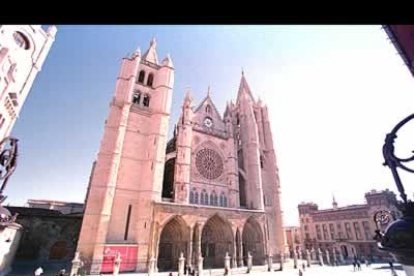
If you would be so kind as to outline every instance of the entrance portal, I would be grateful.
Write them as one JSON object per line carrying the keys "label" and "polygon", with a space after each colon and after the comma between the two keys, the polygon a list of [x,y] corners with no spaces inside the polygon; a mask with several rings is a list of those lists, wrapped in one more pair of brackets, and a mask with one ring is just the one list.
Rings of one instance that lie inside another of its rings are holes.
{"label": "entrance portal", "polygon": [[220,268],[224,267],[224,258],[227,251],[231,255],[233,255],[234,243],[233,235],[231,227],[228,221],[225,220],[217,215],[215,215],[209,219],[203,228],[202,232],[201,243],[201,251],[204,258],[204,262],[203,264],[204,268]]}
{"label": "entrance portal", "polygon": [[261,265],[265,264],[265,257],[264,240],[263,235],[260,224],[253,218],[249,218],[245,224],[242,235],[243,247],[243,251],[244,259],[247,260],[248,251],[252,254],[253,260],[253,265]]}
{"label": "entrance portal", "polygon": [[159,246],[159,253],[157,265],[158,265],[159,271],[174,271],[178,270],[178,260],[182,251],[186,257],[187,255],[187,246],[189,237],[189,232],[187,227],[184,221],[179,217],[175,217],[167,223],[164,227],[161,234]]}

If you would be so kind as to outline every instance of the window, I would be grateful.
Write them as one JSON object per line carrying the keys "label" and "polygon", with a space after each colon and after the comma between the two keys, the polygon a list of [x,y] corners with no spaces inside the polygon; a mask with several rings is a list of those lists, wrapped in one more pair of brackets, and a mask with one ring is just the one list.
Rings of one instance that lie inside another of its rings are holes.
{"label": "window", "polygon": [[207,191],[203,190],[200,195],[200,204],[202,205],[206,204],[204,203],[204,199],[205,197],[204,196],[206,192]]}
{"label": "window", "polygon": [[138,104],[138,105],[140,104],[141,96],[141,92],[137,90],[137,91],[134,92],[133,97],[133,104]]}
{"label": "window", "polygon": [[328,234],[327,225],[325,224],[322,225],[323,230],[323,234],[324,240],[328,240],[329,239]]}
{"label": "window", "polygon": [[213,206],[214,206],[214,196],[212,192],[210,195],[210,205]]}
{"label": "window", "polygon": [[207,105],[205,111],[206,109],[206,113],[209,114],[211,113],[211,109],[210,105]]}
{"label": "window", "polygon": [[346,222],[345,224],[346,234],[348,239],[353,239],[352,233],[351,226],[349,222]]}
{"label": "window", "polygon": [[27,50],[29,49],[29,42],[26,36],[24,35],[20,32],[15,32],[13,35],[14,40],[17,45],[21,48]]}
{"label": "window", "polygon": [[353,224],[356,237],[357,240],[362,240],[362,237],[359,224],[358,222],[354,222]]}
{"label": "window", "polygon": [[342,230],[342,226],[341,223],[337,223],[338,238],[339,237],[341,239],[345,238],[344,237]]}
{"label": "window", "polygon": [[194,203],[197,204],[199,203],[199,198],[198,200],[199,196],[197,190],[194,194]]}
{"label": "window", "polygon": [[309,233],[305,233],[305,239],[308,240],[310,239],[310,237]]}
{"label": "window", "polygon": [[308,231],[308,225],[305,225],[304,228],[305,231]]}
{"label": "window", "polygon": [[335,240],[335,230],[334,225],[335,224],[331,223],[330,222],[329,227],[330,232],[331,240]]}
{"label": "window", "polygon": [[227,200],[224,192],[222,192],[220,196],[220,206],[225,207],[227,207]]}
{"label": "window", "polygon": [[126,223],[124,236],[124,240],[127,240],[128,238],[128,233],[130,221],[132,208],[132,205],[129,205],[128,208]]}
{"label": "window", "polygon": [[145,71],[143,70],[141,70],[139,74],[138,81],[138,83],[144,83],[145,75]]}
{"label": "window", "polygon": [[322,240],[321,230],[320,225],[316,225],[315,228],[316,226],[316,230],[317,238],[318,240]]}
{"label": "window", "polygon": [[373,234],[372,235],[370,228],[369,223],[368,221],[364,221],[362,222],[365,234],[366,239],[368,240],[372,240]]}
{"label": "window", "polygon": [[208,202],[208,195],[206,192],[204,195],[204,201],[205,205],[209,205]]}
{"label": "window", "polygon": [[214,191],[213,190],[214,198],[214,206],[218,206],[218,197]]}
{"label": "window", "polygon": [[190,191],[190,199],[189,199],[191,204],[195,203],[194,202],[194,191]]}
{"label": "window", "polygon": [[264,167],[264,158],[261,154],[260,156],[260,165],[263,170]]}
{"label": "window", "polygon": [[154,76],[151,72],[148,77],[147,84],[147,85],[152,87],[153,83]]}
{"label": "window", "polygon": [[227,198],[224,194],[224,207],[227,207]]}
{"label": "window", "polygon": [[306,223],[310,222],[309,221],[308,218],[305,219]]}
{"label": "window", "polygon": [[143,99],[143,104],[145,107],[149,107],[150,98],[148,94],[146,94]]}

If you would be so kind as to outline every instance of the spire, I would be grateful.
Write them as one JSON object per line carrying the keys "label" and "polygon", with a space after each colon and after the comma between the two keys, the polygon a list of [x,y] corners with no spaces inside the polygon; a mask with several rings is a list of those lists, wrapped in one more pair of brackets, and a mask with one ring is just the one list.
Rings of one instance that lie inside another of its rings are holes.
{"label": "spire", "polygon": [[187,85],[186,91],[186,95],[184,101],[187,102],[187,101],[192,102],[193,100],[190,87],[188,86]]}
{"label": "spire", "polygon": [[224,116],[222,117],[226,118],[227,116],[231,116],[231,105],[229,101],[227,101],[226,104],[226,108],[224,114]]}
{"label": "spire", "polygon": [[174,66],[171,58],[169,52],[162,62],[163,67],[164,66],[167,66],[173,68],[174,68]]}
{"label": "spire", "polygon": [[242,96],[246,96],[252,100],[254,100],[253,96],[252,95],[251,91],[244,74],[244,72],[242,69],[242,75],[240,83],[238,92],[237,101],[238,102],[244,97]]}
{"label": "spire", "polygon": [[210,93],[211,86],[209,83],[207,93],[207,97],[211,97],[211,91]]}
{"label": "spire", "polygon": [[134,51],[133,57],[141,56],[141,50],[139,46],[135,52]]}
{"label": "spire", "polygon": [[335,199],[335,197],[332,193],[332,205],[334,209],[338,208],[338,204]]}
{"label": "spire", "polygon": [[149,48],[143,56],[143,60],[156,64],[158,64],[158,60],[156,50],[156,42],[155,38],[153,38],[150,43],[150,47]]}

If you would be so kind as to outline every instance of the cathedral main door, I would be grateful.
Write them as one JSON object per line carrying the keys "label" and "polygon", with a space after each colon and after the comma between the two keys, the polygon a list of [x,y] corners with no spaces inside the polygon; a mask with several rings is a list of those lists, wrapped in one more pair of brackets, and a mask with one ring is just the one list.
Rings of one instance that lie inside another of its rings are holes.
{"label": "cathedral main door", "polygon": [[224,268],[224,259],[227,251],[231,255],[233,255],[234,247],[234,242],[233,233],[231,228],[227,221],[216,215],[209,219],[204,226],[202,231],[201,244],[201,251],[204,258],[204,262],[203,266],[207,269],[212,268]]}

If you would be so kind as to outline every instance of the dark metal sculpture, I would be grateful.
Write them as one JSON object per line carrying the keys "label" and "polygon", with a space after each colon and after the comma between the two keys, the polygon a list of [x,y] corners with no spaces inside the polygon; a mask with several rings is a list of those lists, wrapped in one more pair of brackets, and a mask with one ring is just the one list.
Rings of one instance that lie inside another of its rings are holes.
{"label": "dark metal sculpture", "polygon": [[7,209],[1,205],[7,197],[3,193],[9,179],[15,170],[17,165],[18,147],[18,139],[11,137],[5,137],[0,143],[0,151],[1,149],[0,158],[0,181],[3,181],[0,188],[0,227],[4,227],[12,223],[16,220],[17,214],[13,215]]}
{"label": "dark metal sculpture", "polygon": [[[400,158],[395,155],[395,151],[394,142],[397,137],[398,130],[411,120],[414,120],[414,113],[397,124],[389,134],[387,134],[383,148],[383,155],[385,160],[384,165],[390,168],[402,201],[397,206],[404,216],[388,224],[394,216],[391,212],[383,211],[378,212],[373,216],[377,226],[375,239],[379,242],[379,249],[390,253],[397,261],[404,265],[414,266],[414,203],[408,199],[399,175],[398,170],[399,169],[409,172],[414,173],[414,169],[409,168],[404,164],[414,160],[414,155],[407,158]],[[381,231],[381,226],[388,225],[384,232]]]}

